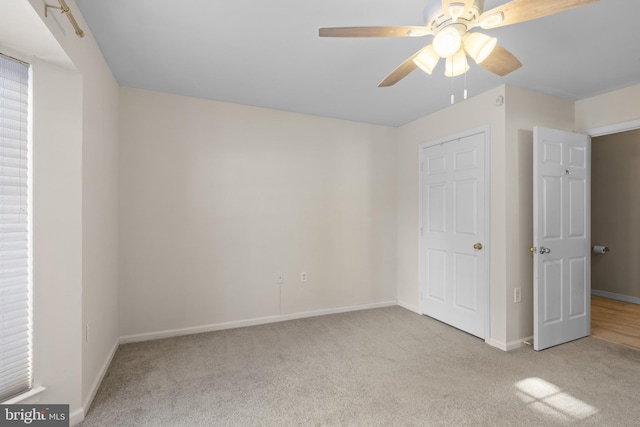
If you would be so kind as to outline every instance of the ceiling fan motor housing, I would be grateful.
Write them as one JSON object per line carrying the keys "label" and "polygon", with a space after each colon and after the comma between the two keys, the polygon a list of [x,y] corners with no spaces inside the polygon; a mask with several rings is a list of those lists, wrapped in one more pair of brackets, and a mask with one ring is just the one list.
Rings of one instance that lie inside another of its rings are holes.
{"label": "ceiling fan motor housing", "polygon": [[448,11],[443,10],[441,0],[433,0],[430,4],[425,7],[423,14],[425,21],[425,25],[435,34],[444,28],[454,25],[457,30],[462,34],[466,33],[470,29],[477,25],[478,20],[484,8],[484,0],[475,0],[472,6],[461,16],[454,20],[449,16]]}

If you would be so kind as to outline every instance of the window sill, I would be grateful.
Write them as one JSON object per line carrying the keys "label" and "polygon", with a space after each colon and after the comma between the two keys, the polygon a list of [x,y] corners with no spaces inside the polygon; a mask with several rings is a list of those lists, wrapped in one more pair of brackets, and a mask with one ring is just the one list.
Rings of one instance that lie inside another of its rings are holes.
{"label": "window sill", "polygon": [[2,402],[3,405],[16,404],[34,404],[40,401],[40,394],[46,390],[46,388],[41,386],[37,386],[26,392],[12,398],[6,401]]}

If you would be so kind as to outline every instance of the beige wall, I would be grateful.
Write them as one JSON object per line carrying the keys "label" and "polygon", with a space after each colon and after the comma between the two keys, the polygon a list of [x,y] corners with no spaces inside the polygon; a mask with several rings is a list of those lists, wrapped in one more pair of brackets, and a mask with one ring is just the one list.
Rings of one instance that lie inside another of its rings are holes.
{"label": "beige wall", "polygon": [[82,355],[81,350],[82,277],[81,159],[82,153],[82,129],[78,118],[82,115],[81,107],[82,87],[80,74],[35,60],[33,64],[33,121],[33,274],[34,313],[33,320],[33,373],[34,385],[48,388],[41,398],[41,402],[69,404],[71,413],[81,410]]}
{"label": "beige wall", "polygon": [[[121,89],[120,148],[121,277],[121,335],[155,335],[166,331],[341,307],[395,301],[396,181],[395,143],[396,129],[126,88]],[[285,272],[285,285],[276,284],[276,275]],[[308,272],[308,282],[300,283],[300,272]]]}
{"label": "beige wall", "polygon": [[640,120],[640,85],[637,85],[577,101],[575,104],[575,131],[582,132],[602,127],[634,121]]}
{"label": "beige wall", "polygon": [[640,147],[640,129],[594,138],[592,142],[592,243],[611,247],[611,252],[603,255],[592,254],[592,289],[612,293],[640,298],[640,242],[635,236],[640,236]]}
{"label": "beige wall", "polygon": [[119,333],[118,304],[118,109],[119,89],[97,48],[80,55],[87,61],[79,66],[83,76],[83,118],[82,184],[83,264],[83,328],[90,324],[90,338],[83,341],[83,408],[87,411],[118,343]]}

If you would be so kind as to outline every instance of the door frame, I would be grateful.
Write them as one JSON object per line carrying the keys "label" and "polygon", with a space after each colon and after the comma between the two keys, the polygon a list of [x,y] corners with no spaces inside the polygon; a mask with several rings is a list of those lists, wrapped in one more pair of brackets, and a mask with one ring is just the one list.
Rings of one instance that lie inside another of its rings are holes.
{"label": "door frame", "polygon": [[590,136],[593,138],[595,137],[608,135],[633,130],[640,129],[640,119],[636,120],[632,120],[630,121],[617,123],[596,128],[591,128],[580,132]]}
{"label": "door frame", "polygon": [[423,149],[459,140],[466,137],[478,134],[484,134],[485,144],[484,174],[485,184],[485,219],[484,223],[486,240],[486,245],[484,242],[485,256],[485,273],[483,279],[483,284],[485,287],[485,300],[484,341],[489,342],[491,335],[491,288],[490,284],[491,262],[491,207],[490,203],[491,199],[490,162],[491,146],[490,125],[485,125],[424,143],[418,145],[418,225],[417,229],[418,245],[418,313],[425,315],[422,311],[423,295],[423,286],[424,278],[422,273],[424,264],[422,239],[423,197],[423,180],[422,157]]}

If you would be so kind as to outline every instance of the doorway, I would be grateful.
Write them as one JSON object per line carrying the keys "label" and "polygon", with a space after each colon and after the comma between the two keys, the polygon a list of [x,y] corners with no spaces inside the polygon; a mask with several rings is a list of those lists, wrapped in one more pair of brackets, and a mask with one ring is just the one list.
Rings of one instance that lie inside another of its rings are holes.
{"label": "doorway", "polygon": [[606,246],[609,250],[603,253],[592,253],[592,336],[636,348],[640,347],[640,337],[636,331],[640,325],[640,260],[640,244],[637,236],[640,236],[640,224],[637,220],[640,215],[640,159],[640,128],[593,137],[592,156],[592,241],[594,245]]}

